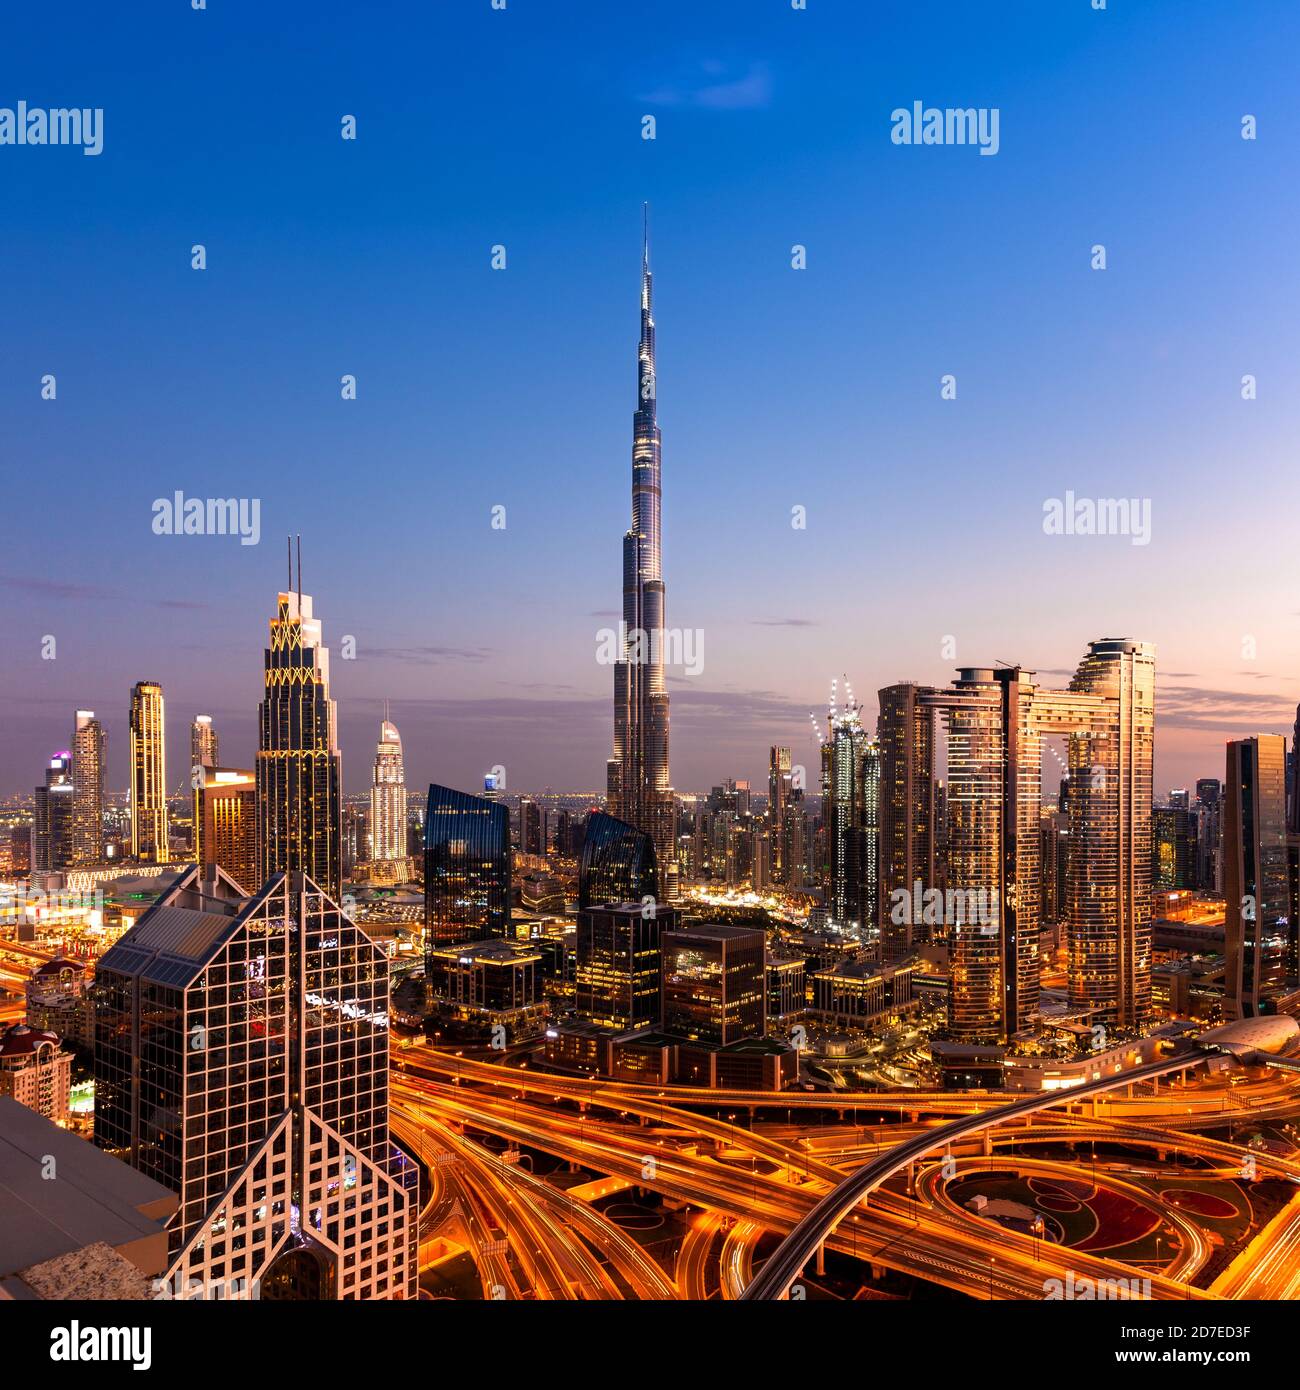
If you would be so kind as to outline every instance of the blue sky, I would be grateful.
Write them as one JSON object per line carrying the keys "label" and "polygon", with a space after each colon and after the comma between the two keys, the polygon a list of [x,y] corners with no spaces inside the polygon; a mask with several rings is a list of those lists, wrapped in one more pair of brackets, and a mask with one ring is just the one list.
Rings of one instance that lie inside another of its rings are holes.
{"label": "blue sky", "polygon": [[[1225,737],[1287,727],[1300,692],[1295,575],[1297,368],[1294,254],[1300,118],[1292,69],[1300,15],[1282,0],[1242,7],[1202,0],[896,5],[830,0],[621,5],[573,0],[257,7],[213,0],[207,12],[171,5],[27,7],[7,17],[0,104],[103,106],[105,151],[0,147],[5,331],[0,338],[0,442],[10,509],[0,573],[5,663],[0,675],[0,790],[32,786],[48,751],[67,746],[75,707],[95,707],[109,730],[113,784],[124,784],[128,687],[142,677],[165,684],[176,782],[193,713],[215,714],[227,762],[251,763],[262,648],[283,571],[283,534],[302,533],[306,578],[334,658],[347,787],[364,785],[385,697],[405,736],[409,781],[468,785],[499,763],[515,788],[597,788],[609,749],[609,670],[595,663],[596,633],[619,603],[621,531],[627,526],[641,200],[652,203],[669,623],[704,631],[703,674],[673,679],[673,780],[684,790],[763,772],[772,741],[812,760],[807,714],[841,671],[862,695],[898,678],[945,682],[955,664],[1015,660],[1060,681],[1092,637],[1127,634],[1158,644],[1158,785],[1221,774]],[[260,497],[262,543],[151,534],[152,501],[179,488],[188,495]],[[892,145],[890,111],[916,102],[1000,110],[1001,151]],[[1065,494],[1150,498],[1153,538],[1044,536],[1042,504]],[[358,377],[357,401],[339,399],[342,374]],[[357,116],[357,141],[339,139],[342,115]],[[1092,244],[1106,244],[1107,270],[1090,270]],[[189,268],[193,243],[207,246],[208,269]],[[1240,399],[1243,374],[1258,377],[1258,400]],[[357,660],[338,660],[342,635],[356,637]],[[943,374],[957,376],[957,400],[939,399]]]}

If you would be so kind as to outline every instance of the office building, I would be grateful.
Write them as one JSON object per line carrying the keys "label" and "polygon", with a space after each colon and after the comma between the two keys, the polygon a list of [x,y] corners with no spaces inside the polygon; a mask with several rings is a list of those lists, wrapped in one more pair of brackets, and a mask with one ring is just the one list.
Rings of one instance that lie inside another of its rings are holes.
{"label": "office building", "polygon": [[592,812],[588,817],[579,859],[578,908],[654,899],[658,880],[655,848],[650,836],[627,823],[601,812]]}
{"label": "office building", "polygon": [[1260,735],[1228,742],[1223,799],[1223,851],[1225,907],[1225,1015],[1232,1020],[1254,1018],[1271,1011],[1271,1002],[1288,990],[1287,959],[1295,955],[1289,899],[1285,783],[1285,742],[1281,735]]}
{"label": "office building", "polygon": [[639,901],[584,908],[578,912],[575,945],[575,1010],[580,1021],[615,1031],[657,1027],[662,1003],[662,934],[677,927],[676,909],[645,907]]}
{"label": "office building", "polygon": [[46,871],[57,872],[70,866],[73,861],[75,787],[73,777],[73,755],[70,749],[53,754],[47,764],[44,783],[35,788],[31,843],[31,867],[34,872]]}
{"label": "office building", "polygon": [[336,899],[342,891],[342,778],[335,705],[329,694],[329,652],[322,644],[321,622],[313,617],[311,596],[301,593],[301,566],[298,590],[278,594],[276,617],[270,620],[270,642],[264,653],[264,696],[259,706],[259,739],[255,765],[258,804],[257,867],[255,882],[261,883],[280,872],[303,873]]}
{"label": "office building", "polygon": [[509,933],[511,864],[509,812],[505,804],[433,784],[429,788],[425,826],[424,856],[426,940],[429,946],[504,937]]}
{"label": "office building", "polygon": [[672,1037],[721,1047],[744,1038],[764,1037],[766,1029],[766,936],[764,930],[717,923],[697,923],[661,932],[662,976],[662,1030]]}
{"label": "office building", "polygon": [[208,878],[192,865],[100,960],[97,973],[95,1142],[179,1195],[179,1206],[170,1228],[169,1279],[238,1297],[335,1300],[415,1297],[415,1166],[391,1142],[388,1125],[388,974],[386,957],[319,886],[303,874],[277,874],[249,898],[218,870]]}

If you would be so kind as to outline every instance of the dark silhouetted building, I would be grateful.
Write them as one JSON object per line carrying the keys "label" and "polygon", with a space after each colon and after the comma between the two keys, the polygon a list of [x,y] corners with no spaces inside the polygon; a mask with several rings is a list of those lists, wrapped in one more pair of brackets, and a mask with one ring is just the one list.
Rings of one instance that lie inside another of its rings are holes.
{"label": "dark silhouetted building", "polygon": [[578,909],[617,903],[638,902],[657,895],[657,869],[656,852],[651,837],[627,823],[605,813],[596,811],[589,814],[580,856]]}
{"label": "dark silhouetted building", "polygon": [[1287,990],[1286,969],[1290,935],[1285,792],[1285,742],[1281,735],[1261,735],[1227,743],[1223,814],[1226,967],[1224,1009],[1230,1019],[1252,1018],[1270,1010],[1269,1001]]}

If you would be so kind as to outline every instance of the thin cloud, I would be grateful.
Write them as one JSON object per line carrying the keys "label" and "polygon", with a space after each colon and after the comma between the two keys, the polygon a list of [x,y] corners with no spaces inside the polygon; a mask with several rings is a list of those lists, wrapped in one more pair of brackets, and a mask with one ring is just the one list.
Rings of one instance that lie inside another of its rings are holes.
{"label": "thin cloud", "polygon": [[772,94],[771,75],[765,63],[753,62],[741,71],[734,65],[711,59],[683,65],[668,81],[642,98],[647,104],[666,107],[723,110],[760,110],[770,105]]}
{"label": "thin cloud", "polygon": [[487,661],[493,649],[484,647],[464,647],[445,645],[428,645],[424,646],[361,648],[358,655],[421,665],[430,665],[458,661],[475,663]]}
{"label": "thin cloud", "polygon": [[103,599],[111,596],[107,591],[95,586],[32,577],[0,575],[0,587],[7,588],[57,599]]}

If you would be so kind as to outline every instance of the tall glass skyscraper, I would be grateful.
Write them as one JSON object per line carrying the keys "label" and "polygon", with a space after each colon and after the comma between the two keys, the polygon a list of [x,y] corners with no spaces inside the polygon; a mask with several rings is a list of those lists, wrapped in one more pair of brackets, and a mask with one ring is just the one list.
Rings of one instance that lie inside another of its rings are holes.
{"label": "tall glass skyscraper", "polygon": [[458,942],[506,937],[510,927],[510,819],[507,805],[434,784],[429,789],[425,826],[425,938],[430,947]]}
{"label": "tall glass skyscraper", "polygon": [[1149,644],[1118,639],[1093,641],[1067,691],[1042,689],[1019,667],[964,669],[950,689],[921,695],[921,705],[945,711],[948,723],[948,885],[955,891],[958,915],[945,921],[953,962],[948,1024],[955,1035],[969,1041],[1003,1042],[1032,1026],[1038,1014],[1041,872],[1042,739],[1047,735],[1067,735],[1069,742],[1069,847],[1068,918],[1071,1006],[1118,1028],[1135,1027],[1150,1014],[1152,778],[1154,729],[1154,650]]}
{"label": "tall glass skyscraper", "polygon": [[669,774],[669,703],[664,672],[665,593],[661,551],[661,438],[657,420],[657,380],[655,362],[655,330],[647,233],[643,245],[640,342],[638,352],[637,408],[633,420],[632,523],[623,540],[623,583],[622,656],[614,665],[614,754],[608,765],[607,806],[610,814],[651,835],[660,872],[659,896],[675,897],[675,829],[674,800]]}
{"label": "tall glass skyscraper", "polygon": [[131,852],[133,858],[165,863],[169,856],[168,816],[166,794],[165,713],[162,687],[156,682],[142,681],[133,686],[130,709],[131,807]]}
{"label": "tall glass skyscraper", "polygon": [[277,874],[253,896],[245,898],[224,874],[191,867],[100,959],[97,970],[95,1142],[178,1194],[180,1204],[171,1222],[169,1282],[176,1279],[182,1297],[194,1281],[212,1298],[404,1299],[416,1296],[414,1164],[390,1141],[388,1107],[388,973],[386,957],[319,886],[301,873]]}
{"label": "tall glass skyscraper", "polygon": [[[917,942],[929,938],[919,902],[915,901],[918,881],[924,890],[941,887],[937,857],[935,712],[921,703],[921,697],[935,691],[912,683],[901,683],[879,690],[879,717],[877,727],[881,755],[880,836],[879,874],[882,953],[886,958],[907,952]],[[900,913],[892,911],[895,891],[906,890],[910,910]]]}
{"label": "tall glass skyscraper", "polygon": [[72,863],[79,865],[95,865],[103,859],[103,785],[105,762],[105,738],[102,726],[91,710],[77,710],[72,751],[72,773],[74,788],[72,838]]}
{"label": "tall glass skyscraper", "polygon": [[1281,735],[1260,735],[1227,743],[1223,807],[1226,972],[1224,1006],[1229,1019],[1254,1018],[1269,1010],[1271,1000],[1295,987],[1288,979],[1288,962],[1294,957],[1289,901],[1285,774],[1285,741]]}
{"label": "tall glass skyscraper", "polygon": [[866,943],[876,923],[879,838],[878,833],[878,803],[880,791],[880,750],[860,721],[860,709],[848,691],[849,704],[841,710],[833,704],[828,717],[828,738],[823,747],[823,818],[827,838],[829,920],[837,927]]}
{"label": "tall glass skyscraper", "polygon": [[371,860],[389,862],[406,858],[407,853],[406,828],[406,790],[404,784],[403,752],[401,738],[396,726],[386,718],[382,722],[373,773],[370,801]]}
{"label": "tall glass skyscraper", "polygon": [[52,755],[48,762],[44,783],[35,788],[31,849],[31,867],[33,871],[54,871],[64,869],[72,863],[75,789],[73,773],[73,756],[71,750],[63,750]]}
{"label": "tall glass skyscraper", "polygon": [[270,644],[265,651],[265,695],[259,707],[259,741],[255,764],[258,804],[258,881],[263,882],[277,872],[303,872],[337,899],[342,883],[341,757],[338,749],[335,704],[329,694],[329,652],[321,643],[321,623],[312,616],[312,598],[298,591],[279,593],[277,616],[270,621]]}
{"label": "tall glass skyscraper", "polygon": [[633,902],[640,903],[648,896],[655,897],[658,878],[655,846],[650,836],[632,825],[601,812],[592,812],[588,817],[580,855],[578,908],[582,910],[589,907]]}

